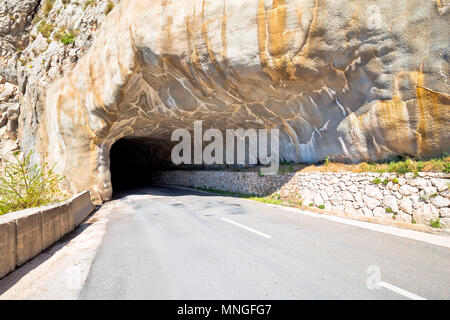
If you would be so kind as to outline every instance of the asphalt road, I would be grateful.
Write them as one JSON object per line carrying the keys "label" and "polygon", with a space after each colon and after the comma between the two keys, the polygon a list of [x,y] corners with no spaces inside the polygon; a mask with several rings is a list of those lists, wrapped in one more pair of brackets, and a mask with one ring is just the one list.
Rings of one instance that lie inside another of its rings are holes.
{"label": "asphalt road", "polygon": [[420,299],[450,299],[450,249],[423,242],[374,231],[251,201],[168,187],[152,187],[139,190],[139,196],[123,197],[117,200],[122,205],[110,217],[102,242],[98,248],[80,295],[80,299]]}

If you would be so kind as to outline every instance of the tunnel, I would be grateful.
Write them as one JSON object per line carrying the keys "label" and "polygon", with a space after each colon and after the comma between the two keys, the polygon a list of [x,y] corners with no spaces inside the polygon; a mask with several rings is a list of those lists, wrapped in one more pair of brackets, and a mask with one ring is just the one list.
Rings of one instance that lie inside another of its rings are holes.
{"label": "tunnel", "polygon": [[134,189],[152,184],[152,174],[158,170],[166,170],[172,168],[170,159],[171,143],[166,141],[140,137],[125,137],[115,142],[112,146],[110,152],[110,168],[113,193],[121,192]]}
{"label": "tunnel", "polygon": [[[190,164],[183,163],[178,165],[174,164],[171,158],[172,149],[179,143],[171,141],[170,137],[162,135],[158,138],[150,137],[129,136],[117,140],[111,147],[109,155],[110,157],[110,163],[111,183],[113,195],[121,194],[136,190],[153,184],[156,175],[158,171],[176,170],[211,170],[234,169],[241,169],[245,167],[251,167],[251,165],[215,164],[194,164],[194,159],[192,155]],[[248,161],[248,140],[245,140],[245,149],[246,161]],[[209,142],[203,142],[203,150]],[[194,149],[193,142],[190,149]],[[224,155],[226,158],[226,150],[224,150]],[[237,151],[234,156],[237,157]]]}

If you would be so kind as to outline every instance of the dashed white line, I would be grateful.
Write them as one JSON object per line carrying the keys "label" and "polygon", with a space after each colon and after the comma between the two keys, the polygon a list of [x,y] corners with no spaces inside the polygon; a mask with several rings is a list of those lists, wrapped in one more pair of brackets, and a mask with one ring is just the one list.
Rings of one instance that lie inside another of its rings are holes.
{"label": "dashed white line", "polygon": [[427,300],[427,299],[400,288],[393,285],[389,283],[382,281],[381,280],[378,284],[378,285],[396,293],[404,296],[410,299],[415,300]]}
{"label": "dashed white line", "polygon": [[272,238],[271,236],[264,233],[251,228],[238,223],[233,221],[226,218],[221,218],[222,220],[232,224],[236,226],[240,227],[246,230],[254,233],[266,238]]}

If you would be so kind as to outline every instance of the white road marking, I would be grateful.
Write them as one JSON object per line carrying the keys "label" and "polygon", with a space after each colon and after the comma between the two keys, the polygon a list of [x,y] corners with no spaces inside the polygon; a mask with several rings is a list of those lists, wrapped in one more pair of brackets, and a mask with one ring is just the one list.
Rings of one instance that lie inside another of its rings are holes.
{"label": "white road marking", "polygon": [[272,238],[271,236],[256,230],[249,227],[245,226],[233,221],[226,218],[221,218],[222,220],[237,226],[242,228],[246,230],[254,233],[266,238]]}
{"label": "white road marking", "polygon": [[[347,218],[322,214],[295,208],[286,207],[278,205],[266,204],[260,203],[261,205],[272,206],[284,210],[303,214],[305,215],[323,219],[354,226],[365,229],[409,239],[420,241],[438,246],[450,248],[450,236],[442,235],[431,234],[423,232],[378,224],[371,222],[360,221]],[[199,192],[207,194],[211,194],[211,193],[192,188],[173,186],[169,187]],[[255,202],[254,200],[243,199],[243,200]]]}
{"label": "white road marking", "polygon": [[398,294],[402,295],[410,299],[415,300],[428,300],[420,296],[414,294],[410,292],[395,286],[389,283],[382,281],[381,280],[378,284],[378,285],[383,287]]}
{"label": "white road marking", "polygon": [[309,216],[354,226],[365,229],[383,233],[393,235],[399,237],[425,242],[433,245],[450,248],[450,236],[431,234],[413,230],[404,229],[397,227],[384,225],[341,217],[317,213],[300,209],[281,206],[280,205],[262,204],[263,205],[276,207],[283,210],[299,213]]}
{"label": "white road marking", "polygon": [[192,208],[194,206],[191,205],[178,200],[177,201],[177,202]]}

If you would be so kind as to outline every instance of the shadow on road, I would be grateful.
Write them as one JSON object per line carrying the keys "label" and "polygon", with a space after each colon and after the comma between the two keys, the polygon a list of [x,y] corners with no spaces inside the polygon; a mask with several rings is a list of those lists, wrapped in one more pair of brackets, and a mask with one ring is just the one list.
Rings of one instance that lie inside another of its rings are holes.
{"label": "shadow on road", "polygon": [[[43,251],[37,256],[5,277],[0,280],[0,300],[2,299],[2,295],[19,282],[23,278],[51,258],[67,245],[74,239],[89,229],[94,222],[89,220],[102,206],[98,206],[86,220],[78,227],[73,231],[62,238],[59,241]],[[210,197],[226,196],[221,194],[210,193],[193,189],[158,185],[148,185],[148,186],[119,191],[114,193],[112,201],[117,200],[124,199],[129,196],[142,195],[173,197],[193,196]],[[204,203],[205,209],[208,209],[208,203]],[[210,204],[211,208],[216,206],[218,204]]]}

